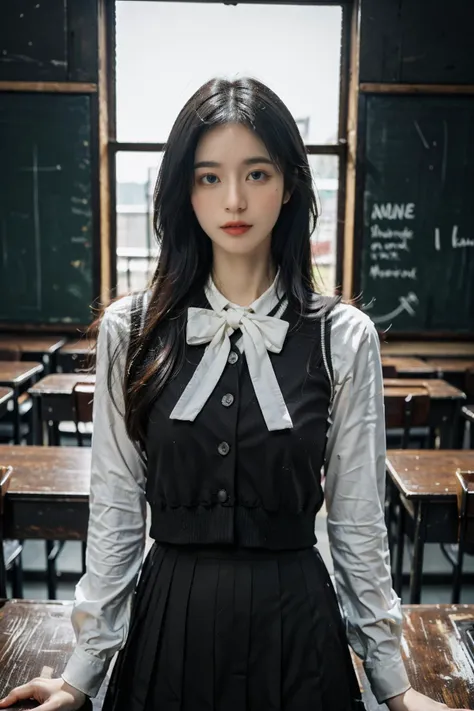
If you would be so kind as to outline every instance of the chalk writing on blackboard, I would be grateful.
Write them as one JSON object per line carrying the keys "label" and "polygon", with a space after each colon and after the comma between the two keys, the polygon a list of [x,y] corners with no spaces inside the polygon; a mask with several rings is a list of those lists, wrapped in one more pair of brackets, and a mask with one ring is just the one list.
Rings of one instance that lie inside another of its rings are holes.
{"label": "chalk writing on blackboard", "polygon": [[[454,249],[461,249],[474,247],[474,238],[458,237],[458,225],[454,225],[451,232],[450,241],[450,246]],[[442,247],[441,232],[439,228],[435,226],[435,250],[440,251]]]}
{"label": "chalk writing on blackboard", "polygon": [[[419,304],[419,300],[417,296],[414,292],[410,292],[405,296],[400,296],[398,300],[399,301],[399,305],[389,313],[377,316],[373,316],[371,317],[374,323],[383,323],[391,320],[405,312],[414,317],[416,313],[415,307]],[[366,307],[366,310],[371,310],[373,303]]]}
{"label": "chalk writing on blackboard", "polygon": [[[370,239],[370,257],[371,265],[369,271],[370,279],[400,279],[417,280],[417,268],[405,262],[411,251],[411,242],[416,238],[412,226],[416,216],[415,203],[394,203],[388,202],[382,204],[374,203],[371,210]],[[386,220],[403,222],[400,226],[386,226]],[[378,223],[384,221],[383,227]],[[400,266],[403,257],[403,268]],[[409,224],[402,224],[406,220]]]}

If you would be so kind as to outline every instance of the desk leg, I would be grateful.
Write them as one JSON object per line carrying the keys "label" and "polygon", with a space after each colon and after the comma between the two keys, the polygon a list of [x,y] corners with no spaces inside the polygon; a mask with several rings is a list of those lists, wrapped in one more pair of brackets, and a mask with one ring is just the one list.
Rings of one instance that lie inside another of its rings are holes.
{"label": "desk leg", "polygon": [[462,405],[462,401],[457,401],[457,404],[453,423],[452,424],[452,439],[453,437],[452,445],[454,449],[462,449],[464,438],[464,422],[461,416]]}
{"label": "desk leg", "polygon": [[396,554],[395,571],[394,588],[398,595],[402,598],[403,578],[403,565],[404,549],[405,527],[405,508],[403,504],[401,495],[399,494],[398,498],[399,506],[398,520],[397,525]]}
{"label": "desk leg", "polygon": [[37,396],[33,396],[33,414],[32,412],[33,444],[36,445],[41,445],[42,443],[40,439],[40,427],[41,419],[40,404],[40,400]]}
{"label": "desk leg", "polygon": [[416,520],[413,555],[411,567],[410,592],[410,604],[420,604],[421,599],[422,577],[426,522],[426,505],[420,501],[417,506],[416,515]]}
{"label": "desk leg", "polygon": [[21,440],[21,424],[19,403],[18,401],[19,395],[19,391],[18,387],[14,387],[13,410],[14,437],[14,444],[20,444]]}
{"label": "desk leg", "polygon": [[440,449],[462,449],[462,435],[460,432],[460,417],[462,405],[462,401],[457,399],[450,401],[449,408],[443,416],[442,419],[439,430],[440,436]]}
{"label": "desk leg", "polygon": [[47,567],[47,577],[48,599],[51,600],[55,600],[57,596],[56,563],[55,541],[45,540],[46,547]]}

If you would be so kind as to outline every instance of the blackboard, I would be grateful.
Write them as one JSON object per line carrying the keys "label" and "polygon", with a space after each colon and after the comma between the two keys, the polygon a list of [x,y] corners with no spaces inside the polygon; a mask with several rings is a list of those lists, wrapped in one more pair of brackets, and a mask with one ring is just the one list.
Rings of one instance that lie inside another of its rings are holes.
{"label": "blackboard", "polygon": [[9,81],[98,82],[98,0],[48,0],[44,2],[36,0],[0,0],[0,80]]}
{"label": "blackboard", "polygon": [[91,156],[91,112],[89,95],[19,94],[13,92],[0,95],[0,321],[24,323],[87,323],[90,319],[90,305],[93,298],[93,252]]}
{"label": "blackboard", "polygon": [[432,96],[383,96],[372,94],[365,98],[365,132],[360,163],[363,174],[363,205],[361,267],[361,286],[364,308],[381,330],[389,329],[393,332],[474,332],[474,97]]}

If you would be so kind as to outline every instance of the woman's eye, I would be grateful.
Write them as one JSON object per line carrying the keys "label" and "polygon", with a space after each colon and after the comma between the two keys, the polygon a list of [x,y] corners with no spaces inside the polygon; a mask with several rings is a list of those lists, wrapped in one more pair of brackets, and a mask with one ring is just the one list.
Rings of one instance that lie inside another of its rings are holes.
{"label": "woman's eye", "polygon": [[213,185],[217,183],[219,179],[216,175],[212,174],[207,174],[202,176],[199,180],[202,184],[207,185]]}
{"label": "woman's eye", "polygon": [[249,176],[250,177],[252,181],[258,182],[262,182],[269,177],[265,172],[260,170],[255,170],[257,171],[252,171]]}

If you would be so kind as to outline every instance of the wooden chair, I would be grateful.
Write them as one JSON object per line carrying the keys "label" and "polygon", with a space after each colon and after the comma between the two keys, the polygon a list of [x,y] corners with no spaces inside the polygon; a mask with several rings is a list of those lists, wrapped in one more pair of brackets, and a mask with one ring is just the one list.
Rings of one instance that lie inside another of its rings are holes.
{"label": "wooden chair", "polygon": [[[32,434],[32,414],[33,403],[31,398],[27,393],[23,393],[19,396],[18,400],[20,412],[20,418],[23,420],[28,419],[26,423],[28,427],[27,431],[28,441],[30,441]],[[7,346],[3,345],[0,348],[0,361],[19,362],[22,357],[22,351],[19,346],[12,344]],[[7,414],[3,421],[12,426],[11,414]]]}
{"label": "wooden chair", "polygon": [[7,346],[3,345],[0,348],[0,361],[17,361],[21,360],[22,354],[21,348],[13,344]]}
{"label": "wooden chair", "polygon": [[4,501],[9,485],[13,469],[9,466],[0,466],[0,598],[6,598],[7,571],[11,570],[13,573],[12,586],[13,598],[19,598],[23,597],[21,556],[23,547],[22,542],[13,540],[3,540],[3,525]]}
{"label": "wooden chair", "polygon": [[457,502],[458,506],[459,528],[458,533],[457,556],[453,561],[449,556],[449,558],[453,564],[453,579],[452,600],[453,604],[457,604],[460,599],[464,553],[474,553],[474,471],[463,471],[459,469],[456,472]]}
{"label": "wooden chair", "polygon": [[78,442],[78,446],[83,446],[84,444],[83,434],[80,430],[79,424],[91,424],[93,419],[93,401],[95,384],[78,382],[74,387],[73,392],[73,405],[75,418],[76,430]]}
{"label": "wooden chair", "polygon": [[398,378],[398,372],[395,366],[394,365],[382,364],[383,377],[384,379],[389,378],[394,379]]}
{"label": "wooden chair", "polygon": [[[410,438],[412,427],[428,427],[430,409],[430,396],[426,389],[418,387],[410,388],[407,395],[406,388],[386,387],[384,391],[386,429],[402,429],[401,449],[408,449],[410,442]],[[399,529],[396,523],[400,514],[400,501],[391,479],[387,475],[386,484],[385,511],[385,518],[388,535],[389,548],[392,554],[395,540],[393,528]]]}
{"label": "wooden chair", "polygon": [[427,427],[429,423],[430,405],[430,397],[429,393],[425,388],[417,387],[410,388],[408,394],[405,388],[389,387],[384,389],[385,413],[386,429],[402,429],[401,448],[405,449],[409,447],[411,429],[415,427]]}
{"label": "wooden chair", "polygon": [[465,426],[465,434],[468,434],[468,445],[470,449],[474,449],[474,368],[467,370],[466,375],[465,387],[464,389],[468,399],[468,404],[462,407],[461,412],[461,416]]}

